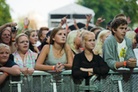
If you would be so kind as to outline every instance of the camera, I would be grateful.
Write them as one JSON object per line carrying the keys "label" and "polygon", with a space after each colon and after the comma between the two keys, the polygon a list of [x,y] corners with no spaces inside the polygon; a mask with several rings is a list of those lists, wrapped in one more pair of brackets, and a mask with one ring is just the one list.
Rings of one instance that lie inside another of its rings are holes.
{"label": "camera", "polygon": [[17,30],[17,29],[14,25],[12,28],[11,26],[11,31],[14,32],[18,31]]}

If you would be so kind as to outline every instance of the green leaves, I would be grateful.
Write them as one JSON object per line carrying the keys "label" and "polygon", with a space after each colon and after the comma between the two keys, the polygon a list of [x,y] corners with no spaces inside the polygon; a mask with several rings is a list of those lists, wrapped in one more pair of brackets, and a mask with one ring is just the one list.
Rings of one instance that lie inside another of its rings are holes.
{"label": "green leaves", "polygon": [[138,16],[138,4],[136,4],[136,1],[138,0],[78,0],[78,3],[89,8],[93,9],[96,15],[95,16],[95,22],[96,20],[96,19],[102,16],[104,19],[105,17],[105,22],[103,22],[101,26],[105,27],[108,22],[114,18],[114,16],[120,13],[124,13],[128,18],[129,16],[132,22],[131,23],[131,27],[134,23],[138,22],[137,20]]}
{"label": "green leaves", "polygon": [[12,19],[11,18],[9,5],[7,4],[6,4],[5,0],[0,0],[0,25],[2,25],[8,22],[11,22]]}

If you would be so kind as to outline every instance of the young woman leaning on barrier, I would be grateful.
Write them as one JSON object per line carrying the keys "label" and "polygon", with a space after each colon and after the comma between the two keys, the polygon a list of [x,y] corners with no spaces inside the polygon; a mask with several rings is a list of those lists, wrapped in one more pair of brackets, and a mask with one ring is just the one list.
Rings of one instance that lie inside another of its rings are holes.
{"label": "young woman leaning on barrier", "polygon": [[95,34],[93,32],[85,31],[82,35],[82,42],[84,49],[84,51],[80,53],[75,55],[73,62],[72,70],[72,74],[74,81],[77,85],[78,82],[80,84],[83,79],[86,79],[86,85],[89,85],[89,79],[94,75],[102,76],[107,74],[109,70],[109,68],[106,63],[101,56],[97,55],[96,56],[93,52],[93,48],[95,47]]}
{"label": "young woman leaning on barrier", "polygon": [[14,56],[10,55],[11,51],[9,46],[5,44],[1,43],[0,44],[0,72],[2,72],[4,73],[0,74],[0,86],[8,76],[8,75],[12,75],[17,76],[15,75],[20,75],[20,70],[16,63],[13,61],[13,57]]}
{"label": "young woman leaning on barrier", "polygon": [[50,43],[49,45],[45,45],[42,49],[42,50],[37,60],[35,68],[37,70],[42,70],[44,71],[53,70],[57,72],[61,72],[64,69],[71,69],[72,65],[73,57],[72,52],[70,48],[66,43],[66,31],[62,28],[58,27],[60,28],[54,28],[52,31],[50,38]]}
{"label": "young woman leaning on barrier", "polygon": [[22,73],[26,75],[28,74],[32,74],[34,71],[35,61],[37,57],[37,53],[34,52],[29,49],[29,40],[27,35],[23,33],[22,33],[18,35],[17,34],[15,41],[15,43],[17,50],[13,53],[14,57],[14,61],[18,64],[20,68]]}

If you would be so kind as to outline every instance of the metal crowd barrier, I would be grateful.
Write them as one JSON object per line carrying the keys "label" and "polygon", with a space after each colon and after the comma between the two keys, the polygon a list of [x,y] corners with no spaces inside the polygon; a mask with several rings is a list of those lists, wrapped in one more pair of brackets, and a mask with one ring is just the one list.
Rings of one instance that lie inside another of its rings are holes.
{"label": "metal crowd barrier", "polygon": [[[74,84],[71,75],[71,70],[66,70],[60,73],[58,73],[50,72],[50,73],[42,71],[36,71],[30,76],[25,76],[22,74],[19,76],[13,77],[15,76],[9,76],[5,81],[0,87],[0,92],[85,92],[85,90],[92,90],[89,92],[138,92],[138,68],[133,69],[123,68],[118,69],[120,70],[114,71],[110,70],[110,71],[106,77],[101,79],[102,80],[96,80],[97,76],[95,74],[90,80],[90,85],[88,86],[85,85],[85,80],[83,80],[82,84],[78,85]],[[0,74],[2,74],[1,72]]]}
{"label": "metal crowd barrier", "polygon": [[0,92],[74,92],[73,86],[74,84],[70,75],[71,75],[71,70],[66,70],[60,73],[56,73],[52,72],[50,73],[42,71],[33,71],[35,72],[31,75],[25,76],[22,74],[19,76],[9,76],[5,82],[0,87]]}

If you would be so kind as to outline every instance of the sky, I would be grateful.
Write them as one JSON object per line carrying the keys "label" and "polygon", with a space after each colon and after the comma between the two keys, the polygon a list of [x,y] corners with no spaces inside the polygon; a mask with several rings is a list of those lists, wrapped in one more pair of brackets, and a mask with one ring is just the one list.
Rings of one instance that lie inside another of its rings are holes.
{"label": "sky", "polygon": [[38,20],[38,22],[40,22],[38,26],[48,25],[47,24],[48,13],[54,10],[65,6],[72,3],[75,3],[75,0],[6,0],[7,4],[8,3],[10,7],[10,11],[13,21],[15,21],[16,22],[19,17],[23,16],[28,17],[30,14],[34,16],[31,16],[37,19],[35,20]]}

